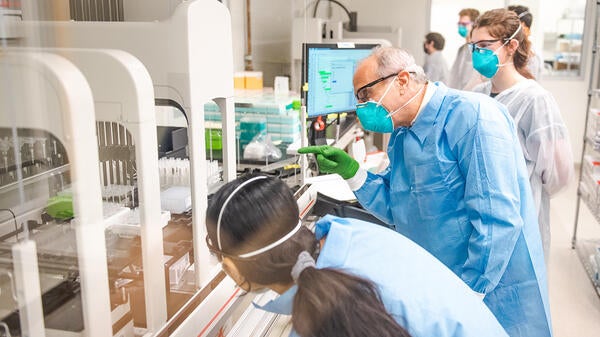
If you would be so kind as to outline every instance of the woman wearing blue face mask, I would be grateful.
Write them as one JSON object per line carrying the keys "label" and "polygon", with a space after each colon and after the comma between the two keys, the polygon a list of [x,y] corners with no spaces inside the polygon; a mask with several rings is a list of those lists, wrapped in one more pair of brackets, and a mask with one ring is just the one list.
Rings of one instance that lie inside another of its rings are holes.
{"label": "woman wearing blue face mask", "polygon": [[528,170],[530,182],[536,207],[546,261],[548,261],[550,239],[549,206],[550,197],[566,186],[573,176],[573,163],[571,147],[567,130],[562,118],[557,104],[551,94],[536,82],[528,69],[528,57],[530,53],[530,44],[515,12],[504,9],[496,9],[484,13],[473,26],[471,49],[473,53],[473,68],[492,80],[474,88],[475,91],[489,95],[505,105],[514,119],[518,131],[518,135]]}

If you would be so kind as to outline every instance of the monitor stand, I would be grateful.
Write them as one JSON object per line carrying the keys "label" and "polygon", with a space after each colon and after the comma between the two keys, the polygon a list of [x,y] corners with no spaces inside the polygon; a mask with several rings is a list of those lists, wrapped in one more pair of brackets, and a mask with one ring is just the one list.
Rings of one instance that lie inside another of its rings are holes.
{"label": "monitor stand", "polygon": [[321,115],[313,119],[308,130],[308,139],[309,145],[313,146],[318,145],[327,145],[326,134],[326,124],[323,120]]}

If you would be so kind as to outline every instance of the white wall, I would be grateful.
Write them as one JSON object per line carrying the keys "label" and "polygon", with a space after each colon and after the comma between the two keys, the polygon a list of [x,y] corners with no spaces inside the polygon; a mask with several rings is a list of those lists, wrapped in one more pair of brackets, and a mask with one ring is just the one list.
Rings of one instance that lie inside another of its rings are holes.
{"label": "white wall", "polygon": [[413,55],[417,61],[424,59],[424,54],[422,45],[424,37],[428,30],[429,24],[429,11],[430,1],[425,1],[421,0],[413,1],[381,0],[353,0],[345,2],[351,10],[358,12],[358,25],[375,26],[400,26],[402,29],[402,45],[401,47]]}
{"label": "white wall", "polygon": [[[380,25],[401,26],[403,30],[402,37],[403,47],[413,54],[418,62],[423,60],[422,44],[425,33],[438,30],[446,37],[446,55],[448,60],[452,62],[458,47],[463,41],[457,32],[458,10],[467,7],[474,7],[483,11],[493,8],[503,7],[509,4],[521,4],[529,6],[534,16],[534,23],[532,28],[534,44],[541,45],[544,24],[542,0],[524,0],[516,1],[492,0],[484,2],[475,0],[438,0],[416,1],[378,0],[341,0],[350,10],[358,12],[358,25]],[[252,38],[255,69],[264,67],[266,85],[272,84],[273,75],[286,74],[290,60],[291,21],[293,16],[302,16],[306,5],[312,2],[307,0],[276,1],[252,0]],[[585,76],[570,79],[542,78],[539,82],[552,93],[557,101],[566,124],[570,132],[575,160],[579,161],[581,151],[586,110],[588,81],[590,69],[588,56],[584,66]],[[238,10],[233,7],[242,8],[245,0],[231,0],[234,40],[234,53],[236,70],[243,68],[244,35],[243,28],[243,10]],[[331,11],[332,17],[347,20],[346,14],[334,4]],[[322,17],[328,17],[328,5],[323,2],[318,13]],[[585,34],[592,35],[592,20],[588,20]],[[591,55],[589,39],[584,49],[584,55]],[[593,11],[593,6],[588,6],[587,11]],[[312,5],[307,14],[312,15]]]}
{"label": "white wall", "polygon": [[[303,0],[273,1],[269,0],[251,0],[251,29],[252,51],[254,68],[263,71],[265,85],[272,85],[273,77],[277,75],[289,75],[291,42],[291,24],[293,16],[303,16],[305,12],[304,8],[308,5],[307,15],[312,16],[313,6],[313,1]],[[422,50],[422,40],[429,27],[429,0],[423,1],[372,0],[340,0],[349,10],[358,12],[358,24],[365,26],[401,26],[403,30],[402,39],[403,48],[414,54],[418,62],[424,58]],[[242,70],[244,62],[239,59],[243,56],[245,36],[243,20],[245,16],[244,0],[229,0],[229,4],[232,15],[235,65],[235,70]],[[348,20],[345,12],[336,5],[332,5],[331,10],[332,18],[336,18],[344,21]],[[327,17],[329,5],[327,1],[322,1],[318,15],[323,18]]]}
{"label": "white wall", "polygon": [[245,10],[245,0],[229,0],[227,3],[231,15],[232,29],[232,39],[233,49],[234,69],[235,72],[244,70],[244,57],[246,49],[245,42],[246,41],[245,20],[246,15]]}
{"label": "white wall", "polygon": [[[418,62],[425,57],[422,48],[422,43],[429,26],[429,9],[431,0],[408,1],[388,0],[342,0],[341,2],[351,11],[356,11],[358,14],[358,21],[359,31],[361,26],[382,26],[401,27],[402,31],[402,48],[414,55]],[[345,12],[336,5],[332,6],[332,18],[347,21],[348,18]],[[328,11],[327,1],[323,1],[319,7],[318,16],[326,19]],[[312,17],[313,7],[310,7],[309,13]],[[299,6],[299,12],[303,11],[304,6]]]}
{"label": "white wall", "polygon": [[[458,34],[458,28],[457,23],[459,18],[458,13],[465,8],[473,8],[477,9],[482,13],[490,9],[504,7],[505,0],[492,0],[488,1],[468,0],[431,0],[431,20],[430,31],[439,33],[443,35],[445,39],[445,46],[442,52],[450,67],[451,67],[455,59],[458,48],[465,43],[465,39]],[[421,36],[421,42],[423,42],[424,36]]]}
{"label": "white wall", "polygon": [[[585,120],[587,112],[587,95],[591,73],[591,60],[593,40],[593,27],[595,15],[595,6],[592,0],[588,0],[586,7],[586,21],[584,31],[584,43],[582,52],[583,62],[583,72],[582,76],[575,78],[554,78],[547,76],[541,78],[540,83],[553,94],[560,108],[562,116],[568,129],[570,134],[575,162],[580,162],[585,129]],[[596,72],[598,72],[599,64],[596,64]]]}
{"label": "white wall", "polygon": [[158,1],[136,0],[123,0],[124,21],[147,21],[164,20],[171,16],[172,13],[182,0],[168,0]]}

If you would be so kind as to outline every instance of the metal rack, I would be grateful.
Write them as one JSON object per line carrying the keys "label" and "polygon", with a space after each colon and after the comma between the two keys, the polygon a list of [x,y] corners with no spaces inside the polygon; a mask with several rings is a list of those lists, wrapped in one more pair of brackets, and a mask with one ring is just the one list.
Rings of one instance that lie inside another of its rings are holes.
{"label": "metal rack", "polygon": [[600,151],[594,149],[594,135],[590,135],[588,128],[590,121],[591,109],[595,106],[600,107],[600,95],[598,59],[598,53],[600,46],[599,36],[600,1],[596,0],[592,5],[595,13],[591,66],[586,109],[585,127],[582,152],[580,160],[581,164],[579,171],[579,178],[577,188],[577,194],[573,234],[572,241],[572,249],[576,250],[578,256],[595,288],[597,295],[600,296],[600,276],[597,268],[595,269],[591,258],[596,254],[600,254],[600,238],[596,239],[578,239],[578,231],[580,223],[580,209],[582,202],[592,215],[597,224],[600,226],[600,209],[597,197],[594,203],[593,197],[594,191],[586,189],[586,180],[588,181],[592,178],[591,173],[586,170],[586,154],[591,153],[596,153],[600,158]]}

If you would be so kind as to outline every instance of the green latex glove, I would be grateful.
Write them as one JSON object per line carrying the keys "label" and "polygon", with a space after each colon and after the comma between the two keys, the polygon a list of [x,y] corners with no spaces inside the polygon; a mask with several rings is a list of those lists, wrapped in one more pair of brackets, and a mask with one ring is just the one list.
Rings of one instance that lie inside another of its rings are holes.
{"label": "green latex glove", "polygon": [[72,196],[57,196],[49,198],[46,209],[47,213],[54,218],[63,220],[71,218],[74,216],[72,200]]}
{"label": "green latex glove", "polygon": [[319,146],[311,146],[298,149],[298,153],[304,154],[311,153],[315,154],[321,172],[326,173],[337,173],[345,179],[350,179],[355,175],[359,168],[359,163],[344,151],[334,147],[326,145]]}

